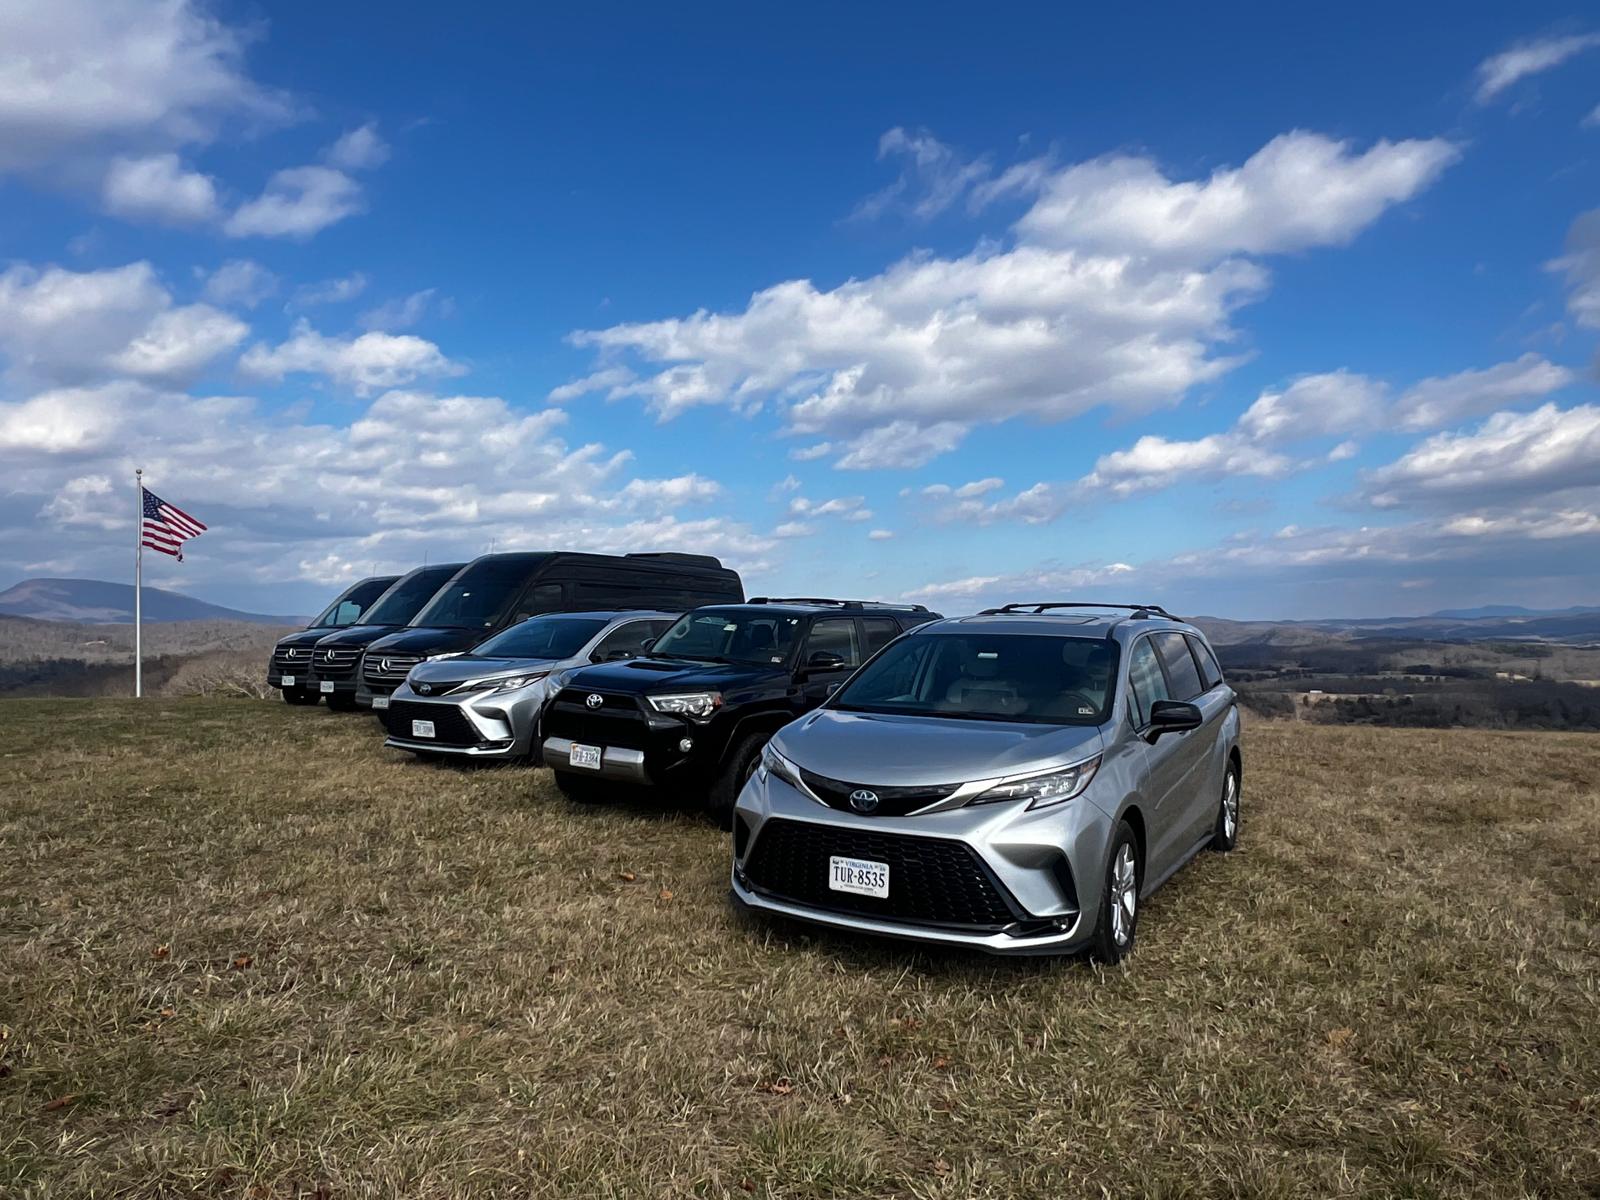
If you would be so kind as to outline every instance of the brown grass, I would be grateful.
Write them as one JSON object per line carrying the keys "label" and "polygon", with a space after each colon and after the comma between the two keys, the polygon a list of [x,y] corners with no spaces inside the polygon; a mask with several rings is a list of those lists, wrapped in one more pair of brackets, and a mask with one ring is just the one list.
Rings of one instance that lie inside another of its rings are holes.
{"label": "brown grass", "polygon": [[724,836],[690,813],[567,806],[541,771],[428,767],[382,749],[369,720],[251,702],[13,701],[0,704],[0,1033],[0,1195],[24,1197],[709,1196],[821,1197],[1156,1196],[1596,1196],[1600,1186],[1600,740],[1584,735],[1376,730],[1259,723],[1248,731],[1242,849],[1193,863],[1148,904],[1132,961],[1110,972],[1074,962],[999,962],[753,923],[728,909]]}

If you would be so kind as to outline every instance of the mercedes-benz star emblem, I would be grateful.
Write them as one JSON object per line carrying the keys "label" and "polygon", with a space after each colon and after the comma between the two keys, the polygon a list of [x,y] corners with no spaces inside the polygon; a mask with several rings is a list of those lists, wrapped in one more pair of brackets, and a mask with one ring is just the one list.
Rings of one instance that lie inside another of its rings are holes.
{"label": "mercedes-benz star emblem", "polygon": [[331,649],[326,651],[324,656],[326,661],[332,661],[335,657],[335,652]]}
{"label": "mercedes-benz star emblem", "polygon": [[598,694],[591,694],[586,697],[585,703],[588,708],[593,709],[599,709],[604,703],[603,697]]}
{"label": "mercedes-benz star emblem", "polygon": [[386,673],[390,672],[391,668],[391,661],[387,656],[381,659],[379,664],[380,670]]}
{"label": "mercedes-benz star emblem", "polygon": [[878,795],[873,791],[865,789],[859,789],[852,792],[848,797],[850,805],[859,813],[868,814],[876,810],[880,803]]}

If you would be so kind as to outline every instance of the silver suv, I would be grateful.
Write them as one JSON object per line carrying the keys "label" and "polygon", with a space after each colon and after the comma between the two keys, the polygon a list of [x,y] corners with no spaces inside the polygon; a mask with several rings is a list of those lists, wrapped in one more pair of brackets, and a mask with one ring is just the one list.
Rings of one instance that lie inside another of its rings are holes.
{"label": "silver suv", "polygon": [[823,706],[774,734],[735,807],[733,894],[751,909],[862,932],[975,948],[998,954],[1089,952],[1106,963],[1120,961],[1133,948],[1141,902],[1201,849],[1232,850],[1237,837],[1242,766],[1236,701],[1202,632],[1154,606],[1028,603],[918,626],[865,663]]}
{"label": "silver suv", "polygon": [[442,655],[415,665],[379,713],[389,734],[385,745],[427,756],[444,755],[493,760],[538,761],[537,724],[549,694],[551,674],[567,668],[632,658],[674,623],[679,614],[652,611],[548,613],[525,620],[478,644],[466,653]]}

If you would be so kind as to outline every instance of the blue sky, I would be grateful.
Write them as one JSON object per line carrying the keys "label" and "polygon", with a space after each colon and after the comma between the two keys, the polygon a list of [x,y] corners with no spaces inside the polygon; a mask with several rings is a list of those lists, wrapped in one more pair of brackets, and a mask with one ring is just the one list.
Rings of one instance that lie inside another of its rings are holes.
{"label": "blue sky", "polygon": [[131,468],[213,527],[182,563],[152,566],[151,582],[257,610],[308,610],[348,578],[496,548],[687,549],[719,553],[758,591],[913,597],[953,612],[1015,597],[1131,598],[1233,616],[1383,615],[1498,601],[1553,606],[1600,601],[1600,404],[1594,382],[1600,287],[1600,25],[1577,6],[1346,7],[1340,21],[1263,6],[1087,11],[1068,6],[531,6],[339,5],[56,0],[18,4],[0,61],[0,450],[9,482],[0,519],[0,586],[37,574],[125,578],[132,540]]}

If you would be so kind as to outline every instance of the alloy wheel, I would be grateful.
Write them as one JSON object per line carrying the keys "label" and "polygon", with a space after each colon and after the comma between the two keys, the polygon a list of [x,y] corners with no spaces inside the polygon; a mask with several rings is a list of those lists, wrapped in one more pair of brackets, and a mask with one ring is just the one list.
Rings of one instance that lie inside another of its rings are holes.
{"label": "alloy wheel", "polygon": [[1230,842],[1234,837],[1237,829],[1239,810],[1239,788],[1237,774],[1231,769],[1227,772],[1223,802],[1223,833]]}
{"label": "alloy wheel", "polygon": [[1110,898],[1112,906],[1112,935],[1118,946],[1125,946],[1130,941],[1137,909],[1137,873],[1132,845],[1124,842],[1119,849],[1113,865]]}

